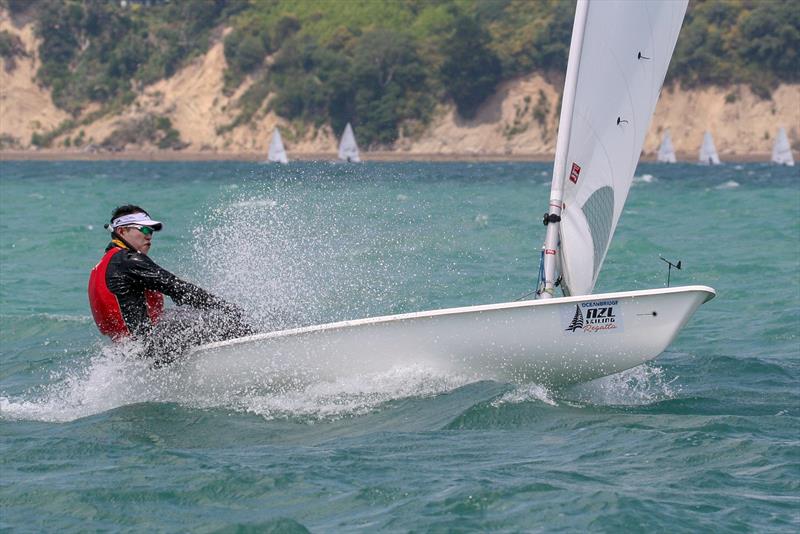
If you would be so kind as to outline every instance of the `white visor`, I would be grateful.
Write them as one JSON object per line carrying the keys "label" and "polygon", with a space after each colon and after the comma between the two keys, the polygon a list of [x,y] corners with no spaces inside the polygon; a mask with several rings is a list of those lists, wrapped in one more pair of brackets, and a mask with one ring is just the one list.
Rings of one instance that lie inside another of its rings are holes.
{"label": "white visor", "polygon": [[153,220],[146,213],[140,212],[126,215],[117,218],[112,221],[110,227],[113,230],[122,227],[132,225],[138,225],[151,227],[155,231],[160,231],[163,226],[161,222]]}

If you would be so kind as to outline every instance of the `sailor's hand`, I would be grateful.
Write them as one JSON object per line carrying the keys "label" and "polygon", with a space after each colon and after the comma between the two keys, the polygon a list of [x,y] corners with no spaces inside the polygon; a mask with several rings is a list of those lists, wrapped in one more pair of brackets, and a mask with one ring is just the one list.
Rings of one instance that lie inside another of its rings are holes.
{"label": "sailor's hand", "polygon": [[243,309],[237,305],[229,303],[225,303],[220,309],[225,315],[226,317],[236,321],[241,322],[245,320],[245,313]]}
{"label": "sailor's hand", "polygon": [[235,326],[238,335],[249,335],[255,333],[255,329],[251,325],[244,310],[240,307],[234,304],[226,303],[224,307],[220,309],[224,313],[226,320],[230,322],[231,326]]}

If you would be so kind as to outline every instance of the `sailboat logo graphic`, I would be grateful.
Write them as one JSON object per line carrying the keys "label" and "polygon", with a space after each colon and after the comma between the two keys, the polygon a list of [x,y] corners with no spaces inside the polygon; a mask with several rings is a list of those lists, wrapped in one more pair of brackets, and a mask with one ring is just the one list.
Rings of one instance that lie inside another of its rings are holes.
{"label": "sailboat logo graphic", "polygon": [[583,315],[578,305],[576,305],[576,311],[574,316],[568,327],[564,331],[570,331],[575,332],[578,328],[583,329],[584,324],[584,320]]}

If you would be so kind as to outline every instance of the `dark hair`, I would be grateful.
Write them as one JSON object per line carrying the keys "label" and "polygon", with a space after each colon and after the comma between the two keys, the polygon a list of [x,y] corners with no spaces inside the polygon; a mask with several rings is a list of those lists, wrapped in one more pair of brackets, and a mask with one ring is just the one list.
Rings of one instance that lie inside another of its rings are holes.
{"label": "dark hair", "polygon": [[141,207],[134,205],[129,204],[127,205],[123,205],[118,207],[113,210],[111,218],[109,222],[112,222],[116,219],[122,216],[137,213],[145,213],[149,218],[149,213]]}

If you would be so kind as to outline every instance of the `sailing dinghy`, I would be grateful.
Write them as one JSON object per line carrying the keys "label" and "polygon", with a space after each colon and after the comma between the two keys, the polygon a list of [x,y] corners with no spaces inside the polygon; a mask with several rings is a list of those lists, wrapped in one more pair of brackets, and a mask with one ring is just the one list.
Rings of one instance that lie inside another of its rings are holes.
{"label": "sailing dinghy", "polygon": [[674,147],[668,129],[664,134],[661,145],[660,145],[657,156],[657,161],[664,163],[676,163],[677,161]]}
{"label": "sailing dinghy", "polygon": [[699,153],[698,160],[700,164],[707,165],[718,165],[721,163],[712,137],[710,132],[706,131],[704,134],[703,141]]}
{"label": "sailing dinghy", "polygon": [[273,136],[269,147],[268,156],[268,161],[271,162],[286,164],[288,163],[288,157],[282,141],[282,139],[278,128],[276,127],[273,133]]}
{"label": "sailing dinghy", "polygon": [[349,122],[348,122],[343,133],[338,150],[338,158],[343,161],[348,162],[360,162],[359,151],[354,134],[353,130]]}
{"label": "sailing dinghy", "polygon": [[782,127],[778,130],[772,153],[772,162],[777,164],[789,166],[794,166],[794,159],[791,150],[790,144],[784,128]]}
{"label": "sailing dinghy", "polygon": [[[646,133],[681,25],[688,1],[652,0],[645,2],[578,0],[568,63],[544,244],[537,299],[385,316],[298,328],[209,344],[194,349],[181,363],[183,372],[205,381],[223,380],[221,388],[232,380],[289,387],[412,366],[479,379],[539,383],[557,387],[592,380],[637,366],[658,356],[675,338],[699,306],[716,295],[712,287],[696,286],[591,294],[630,187]],[[556,296],[557,285],[565,296]]]}

